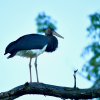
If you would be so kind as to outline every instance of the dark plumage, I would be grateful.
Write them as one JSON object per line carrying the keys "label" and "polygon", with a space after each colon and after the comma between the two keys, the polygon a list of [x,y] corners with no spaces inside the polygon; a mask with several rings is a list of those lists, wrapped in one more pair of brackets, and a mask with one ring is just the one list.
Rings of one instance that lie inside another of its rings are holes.
{"label": "dark plumage", "polygon": [[48,38],[46,36],[37,34],[27,34],[29,35],[25,35],[19,38],[15,41],[12,42],[6,47],[5,54],[10,53],[11,55],[7,57],[10,58],[12,57],[15,56],[18,51],[26,50],[37,49],[42,49],[46,44],[47,46],[48,40]]}
{"label": "dark plumage", "polygon": [[52,52],[56,50],[58,46],[58,41],[56,37],[54,36],[50,38],[48,38],[48,44],[45,51],[48,52]]}
{"label": "dark plumage", "polygon": [[10,58],[11,58],[15,56],[16,55],[24,57],[26,57],[30,58],[29,66],[30,72],[30,82],[32,82],[31,71],[31,62],[32,58],[36,57],[34,58],[36,58],[35,61],[36,74],[37,78],[37,82],[39,82],[38,78],[37,65],[37,57],[42,53],[45,51],[47,52],[51,52],[55,51],[58,46],[58,41],[56,37],[52,35],[55,35],[59,37],[63,38],[62,36],[55,32],[53,28],[47,28],[45,32],[45,36],[43,35],[35,34],[31,34],[25,35],[19,38],[15,41],[11,42],[6,48],[5,53],[4,55],[8,53],[9,53],[11,54],[7,57]]}

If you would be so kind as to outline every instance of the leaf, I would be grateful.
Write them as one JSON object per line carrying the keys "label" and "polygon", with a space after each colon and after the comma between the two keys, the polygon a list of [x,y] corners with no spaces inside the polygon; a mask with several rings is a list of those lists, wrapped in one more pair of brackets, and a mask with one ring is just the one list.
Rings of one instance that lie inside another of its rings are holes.
{"label": "leaf", "polygon": [[88,74],[87,77],[88,80],[90,80],[90,74]]}

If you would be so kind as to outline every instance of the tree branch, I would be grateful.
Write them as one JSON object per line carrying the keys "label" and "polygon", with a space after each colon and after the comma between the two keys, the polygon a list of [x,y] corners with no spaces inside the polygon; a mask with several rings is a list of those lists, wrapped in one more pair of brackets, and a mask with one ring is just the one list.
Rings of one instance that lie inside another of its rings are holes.
{"label": "tree branch", "polygon": [[61,98],[66,99],[70,98],[71,99],[89,99],[96,98],[100,97],[100,87],[91,89],[80,89],[76,88],[75,90],[75,88],[63,87],[51,85],[40,83],[35,83],[37,82],[31,83],[27,83],[29,82],[25,83],[24,85],[21,85],[9,91],[0,93],[0,100],[13,100],[23,95],[28,94],[38,94],[52,96]]}
{"label": "tree branch", "polygon": [[76,88],[76,73],[78,70],[78,69],[74,71],[74,76],[73,74],[74,78],[74,88]]}

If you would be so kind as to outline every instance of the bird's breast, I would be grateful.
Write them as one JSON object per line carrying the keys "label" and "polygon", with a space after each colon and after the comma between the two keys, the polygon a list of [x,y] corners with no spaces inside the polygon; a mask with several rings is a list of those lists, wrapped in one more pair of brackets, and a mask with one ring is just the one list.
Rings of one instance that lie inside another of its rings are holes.
{"label": "bird's breast", "polygon": [[18,51],[16,54],[18,56],[30,58],[34,58],[34,57],[38,56],[44,52],[47,46],[46,44],[42,49],[37,49],[25,50]]}
{"label": "bird's breast", "polygon": [[57,38],[53,36],[52,38],[49,38],[47,47],[45,51],[48,52],[52,52],[56,50],[58,46],[58,42]]}

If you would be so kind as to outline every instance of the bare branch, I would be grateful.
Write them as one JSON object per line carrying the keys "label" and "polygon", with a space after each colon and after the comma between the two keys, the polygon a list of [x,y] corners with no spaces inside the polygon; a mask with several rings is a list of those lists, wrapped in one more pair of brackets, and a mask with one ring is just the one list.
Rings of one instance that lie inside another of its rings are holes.
{"label": "bare branch", "polygon": [[75,88],[63,87],[51,85],[40,83],[34,83],[36,82],[32,83],[28,83],[28,82],[23,85],[17,87],[9,91],[0,93],[0,100],[13,100],[23,95],[28,94],[37,94],[41,95],[39,94],[43,95],[58,97],[64,99],[69,99],[67,98],[74,99],[89,99],[96,98],[100,97],[100,87],[91,89],[80,89],[76,88],[75,90]]}
{"label": "bare branch", "polygon": [[74,71],[74,76],[73,74],[74,78],[74,88],[76,88],[76,73],[78,70],[78,69]]}
{"label": "bare branch", "polygon": [[[76,73],[78,70],[78,69],[74,71],[74,76],[73,74],[74,78],[74,87],[76,90]],[[74,100],[78,100],[80,99],[76,99]]]}

